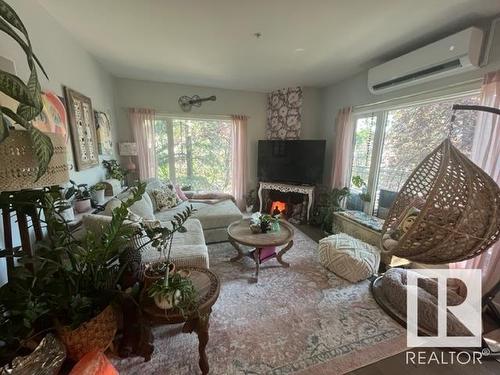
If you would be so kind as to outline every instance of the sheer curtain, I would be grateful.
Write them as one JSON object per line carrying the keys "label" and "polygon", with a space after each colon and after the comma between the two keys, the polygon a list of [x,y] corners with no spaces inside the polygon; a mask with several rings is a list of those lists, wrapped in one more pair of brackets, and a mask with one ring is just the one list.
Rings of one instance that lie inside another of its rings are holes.
{"label": "sheer curtain", "polygon": [[232,193],[235,198],[238,207],[243,210],[245,207],[245,196],[247,184],[247,117],[240,115],[231,115],[233,124],[232,129]]}
{"label": "sheer curtain", "polygon": [[350,163],[353,143],[354,125],[352,121],[352,107],[347,107],[339,110],[336,119],[336,128],[335,145],[333,151],[331,177],[331,184],[333,188],[341,188],[349,186]]}
{"label": "sheer curtain", "polygon": [[149,178],[156,177],[156,171],[155,138],[154,130],[155,116],[155,111],[151,109],[145,109],[129,108],[129,117],[135,140],[137,144],[139,171],[140,180],[144,181]]}
{"label": "sheer curtain", "polygon": [[[473,142],[471,159],[486,172],[500,185],[500,116],[484,112],[478,112],[478,118]],[[449,266],[452,268],[478,268],[482,269],[483,283],[483,294],[487,293],[500,279],[500,242],[496,242],[491,248],[480,255],[464,262],[454,263]],[[481,105],[498,108],[500,108],[500,70],[486,75],[481,90]]]}

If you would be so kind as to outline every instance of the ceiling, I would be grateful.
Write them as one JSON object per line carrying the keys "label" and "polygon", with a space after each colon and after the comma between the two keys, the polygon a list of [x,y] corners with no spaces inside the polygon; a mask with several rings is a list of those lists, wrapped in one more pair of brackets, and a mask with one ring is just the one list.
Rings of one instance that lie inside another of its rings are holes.
{"label": "ceiling", "polygon": [[[127,78],[225,88],[263,91],[296,85],[322,87],[336,82],[366,69],[381,60],[391,58],[496,14],[500,13],[500,0],[239,0],[38,0],[112,75]],[[260,38],[255,38],[254,33],[262,33]]]}

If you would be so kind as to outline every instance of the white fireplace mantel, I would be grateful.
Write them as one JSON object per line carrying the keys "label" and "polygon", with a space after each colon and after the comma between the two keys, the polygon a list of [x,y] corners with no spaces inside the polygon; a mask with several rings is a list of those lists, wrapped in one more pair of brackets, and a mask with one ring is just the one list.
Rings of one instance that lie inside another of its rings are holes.
{"label": "white fireplace mantel", "polygon": [[309,222],[310,216],[310,212],[313,204],[314,192],[315,187],[308,185],[297,185],[281,183],[269,182],[259,182],[258,194],[260,205],[259,212],[262,212],[263,201],[262,198],[262,190],[270,190],[279,191],[285,193],[297,193],[304,194],[308,196],[307,216],[307,222]]}

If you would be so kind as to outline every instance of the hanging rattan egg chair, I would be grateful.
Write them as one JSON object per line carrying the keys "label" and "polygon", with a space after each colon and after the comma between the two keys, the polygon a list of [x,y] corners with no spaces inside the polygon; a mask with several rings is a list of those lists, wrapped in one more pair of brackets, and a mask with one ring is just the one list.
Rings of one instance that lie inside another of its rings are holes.
{"label": "hanging rattan egg chair", "polygon": [[384,240],[381,244],[382,250],[391,255],[417,262],[429,264],[440,264],[461,261],[474,257],[486,250],[496,241],[500,234],[500,189],[493,179],[452,145],[449,139],[445,139],[439,146],[420,163],[405,183],[395,200],[385,221],[382,231],[382,239],[397,229],[406,213],[411,207],[417,213],[412,224],[403,235],[388,248]]}

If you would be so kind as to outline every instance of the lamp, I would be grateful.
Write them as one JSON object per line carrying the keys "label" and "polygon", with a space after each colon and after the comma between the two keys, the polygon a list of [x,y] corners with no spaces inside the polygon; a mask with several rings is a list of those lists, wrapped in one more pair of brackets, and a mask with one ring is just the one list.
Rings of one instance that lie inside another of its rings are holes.
{"label": "lamp", "polygon": [[136,170],[136,166],[133,161],[132,156],[137,156],[137,144],[134,142],[123,142],[119,143],[119,152],[120,156],[128,156],[129,158],[129,163],[126,168],[130,171],[134,171]]}

